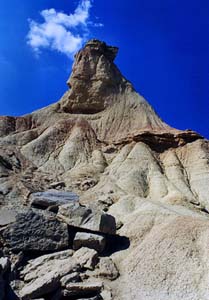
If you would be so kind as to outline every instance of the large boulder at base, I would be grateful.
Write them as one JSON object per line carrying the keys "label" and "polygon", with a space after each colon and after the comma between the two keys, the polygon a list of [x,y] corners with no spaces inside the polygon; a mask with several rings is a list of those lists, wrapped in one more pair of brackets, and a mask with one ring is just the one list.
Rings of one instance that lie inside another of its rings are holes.
{"label": "large boulder at base", "polygon": [[79,233],[76,233],[73,243],[73,249],[76,250],[77,250],[82,247],[87,247],[91,249],[93,249],[99,252],[100,253],[105,249],[106,241],[104,237],[100,235],[91,233],[81,232],[77,232]]}
{"label": "large boulder at base", "polygon": [[16,218],[16,222],[8,227],[3,232],[3,237],[8,245],[14,250],[23,251],[52,251],[64,249],[68,246],[69,241],[67,225],[63,223],[61,223],[52,216],[48,217],[31,211],[27,211],[29,212],[20,214]]}
{"label": "large boulder at base", "polygon": [[41,297],[56,290],[61,284],[60,279],[66,275],[74,272],[80,270],[80,265],[76,261],[76,260],[72,258],[73,250],[67,250],[60,252],[56,253],[42,256],[34,260],[32,260],[26,266],[21,273],[22,278],[23,277],[26,284],[25,285],[20,292],[20,296],[24,299],[31,299]]}
{"label": "large boulder at base", "polygon": [[31,204],[32,206],[40,208],[45,209],[51,206],[57,206],[57,207],[64,204],[68,204],[70,202],[74,202],[79,200],[79,196],[76,194],[72,192],[57,191],[57,190],[52,189],[44,192],[42,192],[32,193],[30,197]]}
{"label": "large boulder at base", "polygon": [[93,231],[105,233],[110,234],[115,234],[116,232],[116,222],[114,217],[99,210],[93,211],[89,208],[84,206],[82,206],[78,203],[72,203],[64,205],[63,205],[59,207],[57,218],[62,221],[67,223],[69,225]]}

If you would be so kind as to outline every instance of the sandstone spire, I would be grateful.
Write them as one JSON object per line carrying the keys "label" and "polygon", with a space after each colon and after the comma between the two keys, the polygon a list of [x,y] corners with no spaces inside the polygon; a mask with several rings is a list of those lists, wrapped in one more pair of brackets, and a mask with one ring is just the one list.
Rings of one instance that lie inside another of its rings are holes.
{"label": "sandstone spire", "polygon": [[61,106],[63,111],[71,113],[78,113],[91,114],[99,112],[105,109],[110,104],[113,99],[114,95],[124,90],[127,84],[127,82],[122,75],[114,63],[114,60],[118,52],[118,48],[109,46],[104,42],[94,39],[87,42],[83,49],[80,50],[75,56],[75,61],[73,67],[72,73],[67,83],[69,84],[70,90],[61,102]]}
{"label": "sandstone spire", "polygon": [[0,300],[10,299],[11,290],[22,299],[81,299],[142,300],[208,300],[209,290],[208,242],[209,230],[209,142],[198,134],[190,130],[177,130],[164,123],[150,105],[121,74],[114,62],[118,49],[97,40],[91,40],[76,55],[72,73],[68,81],[69,89],[57,103],[22,117],[0,117]]}
{"label": "sandstone spire", "polygon": [[[131,83],[127,81],[113,62],[118,52],[118,48],[109,46],[104,42],[95,39],[89,41],[75,56],[75,61],[73,66],[72,73],[68,81],[69,89],[60,101],[60,105],[61,111],[73,114],[85,115],[97,135],[99,140],[107,142],[122,142],[126,140],[136,139],[140,140],[144,137],[148,140],[153,140],[152,135],[164,135],[163,140],[166,143],[173,144],[174,140],[172,137],[175,135],[177,136],[175,143],[179,144],[179,133],[181,136],[181,141],[188,140],[194,140],[200,136],[191,131],[185,132],[180,131],[173,128],[164,123],[145,99],[135,91]],[[97,114],[96,123],[94,115]],[[149,138],[145,137],[149,132]],[[171,137],[172,141],[168,141]]]}

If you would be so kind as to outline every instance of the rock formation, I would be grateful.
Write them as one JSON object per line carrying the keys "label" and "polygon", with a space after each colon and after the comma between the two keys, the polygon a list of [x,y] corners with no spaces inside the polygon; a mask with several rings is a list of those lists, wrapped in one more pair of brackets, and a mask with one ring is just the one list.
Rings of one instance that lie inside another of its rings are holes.
{"label": "rock formation", "polygon": [[208,300],[209,290],[209,254],[207,250],[209,241],[209,141],[192,130],[177,130],[164,123],[143,97],[136,93],[131,83],[125,79],[114,63],[119,48],[109,46],[97,40],[91,40],[76,54],[72,72],[68,82],[69,89],[58,102],[42,109],[21,117],[0,117],[0,300],[20,299],[25,300],[33,299],[56,300],[62,299],[145,300]]}

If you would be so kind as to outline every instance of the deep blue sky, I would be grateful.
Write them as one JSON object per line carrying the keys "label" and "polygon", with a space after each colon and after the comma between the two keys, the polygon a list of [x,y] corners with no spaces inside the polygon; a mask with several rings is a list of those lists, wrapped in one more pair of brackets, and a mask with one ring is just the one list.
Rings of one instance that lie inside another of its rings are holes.
{"label": "deep blue sky", "polygon": [[[94,0],[93,6],[90,12],[90,19],[98,19],[105,27],[91,27],[89,37],[95,37],[120,48],[116,62],[122,72],[134,85],[137,91],[141,93],[155,109],[164,121],[177,128],[182,129],[191,128],[209,138],[209,0],[116,0],[112,1],[104,0]],[[79,1],[67,0],[38,0],[34,1],[24,0],[0,0],[0,115],[21,115],[42,107],[58,100],[66,89],[66,81],[70,73],[72,62],[67,56],[48,50],[43,50],[37,59],[32,50],[26,43],[26,37],[29,30],[28,18],[40,21],[39,12],[45,9],[53,8],[68,13],[73,12]]]}

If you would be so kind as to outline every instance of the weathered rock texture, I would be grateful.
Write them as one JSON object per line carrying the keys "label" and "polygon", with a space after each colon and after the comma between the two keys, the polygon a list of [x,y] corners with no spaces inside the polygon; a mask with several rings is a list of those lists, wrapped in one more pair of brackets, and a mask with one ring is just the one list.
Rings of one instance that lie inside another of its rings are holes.
{"label": "weathered rock texture", "polygon": [[[59,205],[62,201],[54,202],[59,209],[57,218],[62,222],[74,226],[82,227],[82,231],[102,231],[100,225],[101,218],[95,222],[95,217],[105,213],[93,214],[97,211],[103,209],[116,218],[119,229],[118,233],[130,239],[130,247],[123,247],[110,256],[118,269],[118,274],[113,266],[107,266],[105,261],[100,267],[102,275],[115,280],[111,282],[112,291],[102,290],[102,284],[90,283],[75,284],[71,282],[60,297],[74,295],[75,291],[85,296],[86,291],[101,291],[108,299],[151,300],[208,300],[209,288],[209,254],[208,249],[209,213],[209,142],[198,134],[190,130],[179,130],[172,128],[163,122],[143,97],[136,93],[131,83],[125,79],[114,63],[118,49],[96,40],[91,40],[76,55],[72,73],[68,82],[70,88],[57,103],[22,117],[0,117],[0,204],[2,209],[14,209],[14,214],[9,214],[0,222],[1,226],[9,225],[5,232],[5,238],[12,247],[19,250],[27,248],[27,243],[23,243],[20,235],[16,240],[14,230],[18,233],[21,227],[21,220],[15,221],[17,213],[31,204],[31,193],[43,192],[53,187],[77,193],[80,197],[80,203],[85,204],[90,208],[79,206],[77,211],[72,212],[69,204]],[[64,245],[50,233],[46,244],[37,242],[43,237],[35,235],[34,242],[38,248],[48,245],[54,249],[59,249]],[[32,295],[37,297],[41,294],[33,294],[33,287],[27,286],[28,290],[23,289],[26,298]],[[34,226],[26,219],[25,234]],[[52,278],[46,281],[50,293],[53,274]],[[87,227],[92,220],[94,228]],[[38,278],[35,284],[44,284]],[[44,206],[50,206],[50,200]],[[109,274],[109,270],[113,270],[113,275]],[[93,294],[92,299],[99,296]],[[104,233],[116,233],[107,231]]]}
{"label": "weathered rock texture", "polygon": [[105,233],[111,234],[115,234],[116,232],[116,225],[115,218],[112,216],[101,211],[100,211],[96,208],[93,210],[84,206],[82,206],[78,203],[69,203],[71,204],[61,205],[58,212],[57,217],[59,220],[64,222],[71,226],[79,227],[87,230]]}
{"label": "weathered rock texture", "polygon": [[42,252],[59,250],[68,247],[69,240],[68,235],[68,230],[66,224],[61,223],[53,217],[49,218],[39,214],[32,211],[22,214],[17,215],[17,219],[15,223],[6,228],[3,233],[3,237],[8,245],[14,250],[21,251],[37,251]]}

